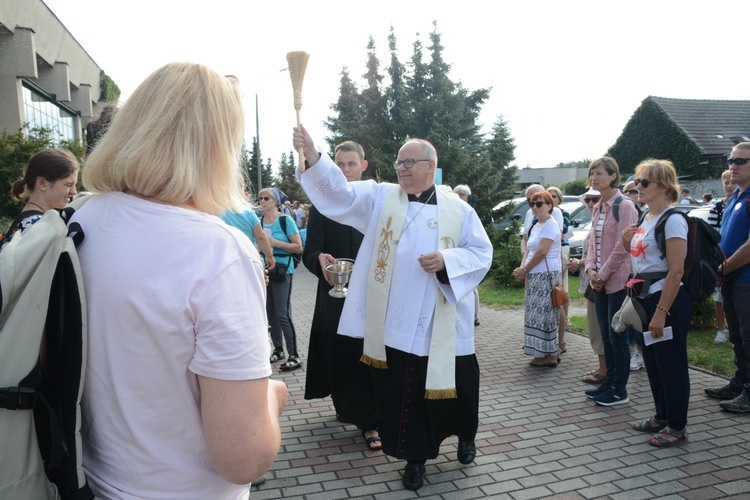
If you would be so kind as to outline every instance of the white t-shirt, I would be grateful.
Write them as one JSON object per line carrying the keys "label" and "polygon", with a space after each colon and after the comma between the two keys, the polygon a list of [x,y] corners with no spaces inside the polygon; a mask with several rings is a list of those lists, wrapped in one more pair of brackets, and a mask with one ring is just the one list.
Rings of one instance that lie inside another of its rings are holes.
{"label": "white t-shirt", "polygon": [[560,271],[560,265],[561,234],[560,227],[554,218],[550,218],[545,223],[537,222],[532,228],[527,243],[528,256],[526,262],[527,264],[539,248],[542,239],[552,239],[552,244],[546,256],[545,256],[547,263],[543,260],[527,272],[530,273],[538,273],[542,272],[546,273],[548,265],[550,271]]}
{"label": "white t-shirt", "polygon": [[[523,234],[528,237],[529,230],[532,226],[531,225],[534,218],[533,213],[531,209],[526,211],[523,229]],[[562,212],[558,207],[554,207],[552,214],[553,219],[557,222],[559,228],[564,228],[564,221],[563,217]]]}
{"label": "white t-shirt", "polygon": [[[661,259],[662,253],[657,244],[655,236],[655,228],[661,216],[648,220],[644,220],[641,226],[637,228],[630,242],[630,251],[634,275],[647,273],[662,272],[668,271],[667,258]],[[675,212],[667,220],[665,227],[665,242],[673,237],[687,240],[688,230],[687,222],[681,214]],[[650,293],[661,291],[666,280],[662,279],[651,284],[649,288]]]}
{"label": "white t-shirt", "polygon": [[211,465],[202,429],[198,375],[223,380],[253,380],[270,376],[263,268],[257,252],[246,236],[212,215],[148,201],[121,193],[105,193],[88,201],[72,218],[81,224],[86,238],[78,249],[86,292],[88,325],[88,359],[82,409],[83,461],[89,483],[98,498],[196,498],[246,499],[249,489],[247,485],[234,485],[223,479]]}

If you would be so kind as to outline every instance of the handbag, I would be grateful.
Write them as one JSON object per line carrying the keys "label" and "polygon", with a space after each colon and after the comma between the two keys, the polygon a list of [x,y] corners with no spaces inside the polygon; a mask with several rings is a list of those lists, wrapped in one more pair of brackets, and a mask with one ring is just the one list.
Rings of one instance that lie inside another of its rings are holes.
{"label": "handbag", "polygon": [[285,282],[287,274],[288,266],[277,262],[274,268],[268,271],[268,277],[270,281],[281,282]]}
{"label": "handbag", "polygon": [[552,288],[551,293],[551,299],[553,307],[558,307],[562,306],[567,303],[568,303],[569,299],[568,293],[566,292],[562,283],[556,285],[552,285],[551,273],[550,273],[546,257],[545,255],[545,265],[547,268],[547,273],[549,282]]}

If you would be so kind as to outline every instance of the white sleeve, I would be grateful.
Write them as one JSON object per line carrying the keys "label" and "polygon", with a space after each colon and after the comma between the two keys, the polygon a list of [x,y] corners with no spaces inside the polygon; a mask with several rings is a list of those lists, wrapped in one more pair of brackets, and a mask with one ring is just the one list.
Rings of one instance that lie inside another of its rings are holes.
{"label": "white sleeve", "polygon": [[688,232],[688,227],[686,219],[680,214],[672,214],[667,220],[665,226],[665,240],[668,240],[672,238],[678,238],[687,240]]}

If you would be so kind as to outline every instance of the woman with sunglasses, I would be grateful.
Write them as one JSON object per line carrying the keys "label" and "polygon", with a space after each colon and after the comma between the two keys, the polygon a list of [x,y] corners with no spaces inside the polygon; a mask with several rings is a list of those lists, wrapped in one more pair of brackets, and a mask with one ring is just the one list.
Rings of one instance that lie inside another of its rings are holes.
{"label": "woman with sunglasses", "polygon": [[530,205],[533,215],[538,221],[531,229],[526,244],[527,256],[523,265],[514,270],[513,275],[516,279],[525,280],[524,354],[534,356],[530,363],[533,366],[555,367],[559,363],[557,337],[560,315],[559,307],[552,307],[551,298],[552,287],[560,282],[560,256],[561,228],[552,216],[554,206],[550,194],[543,191],[532,195]]}
{"label": "woman with sunglasses", "polygon": [[[593,295],[586,294],[586,291],[590,286],[590,281],[588,275],[582,270],[588,253],[588,243],[591,235],[590,231],[584,238],[582,246],[582,255],[581,259],[570,258],[567,265],[569,273],[579,272],[579,292],[586,295],[588,336],[592,349],[598,358],[598,367],[584,374],[581,382],[600,385],[605,381],[607,371],[600,328],[597,320],[596,313],[593,301]],[[588,210],[592,213],[594,207],[601,198],[600,192],[591,188],[578,198],[583,202]]]}
{"label": "woman with sunglasses", "polygon": [[[297,346],[296,333],[292,318],[291,302],[292,280],[294,272],[294,260],[291,254],[302,252],[301,238],[293,217],[281,213],[283,203],[281,191],[275,188],[263,189],[259,192],[259,205],[263,213],[262,221],[263,228],[269,237],[277,267],[287,266],[285,281],[269,281],[267,291],[266,308],[274,350],[270,359],[272,363],[285,359],[283,345],[285,341],[289,357],[286,362],[279,367],[283,371],[289,371],[301,367]],[[285,217],[285,228],[281,227],[280,217]]]}
{"label": "woman with sunglasses", "polygon": [[622,233],[626,227],[636,223],[638,218],[635,204],[621,193],[617,187],[620,183],[619,167],[613,157],[603,156],[592,161],[589,166],[588,174],[590,187],[601,192],[601,200],[594,208],[592,214],[592,226],[585,269],[594,291],[594,303],[602,337],[607,373],[605,380],[598,388],[586,391],[585,395],[604,407],[624,404],[629,401],[626,388],[630,370],[630,357],[628,336],[614,332],[611,319],[620,308],[625,298],[625,284],[631,272],[631,264],[629,256],[622,243]]}
{"label": "woman with sunglasses", "polygon": [[[561,230],[561,249],[560,253],[561,271],[561,278],[566,292],[568,292],[568,276],[567,263],[569,259],[570,252],[570,248],[568,240],[569,237],[570,215],[567,211],[561,209],[560,206],[563,200],[563,196],[562,192],[559,188],[552,186],[546,190],[552,199],[554,207],[560,209],[564,221]],[[564,339],[565,329],[567,325],[568,317],[568,310],[569,302],[562,305],[558,331],[558,345],[560,354],[565,353],[567,349]]]}
{"label": "woman with sunglasses", "polygon": [[[687,350],[687,336],[692,314],[692,299],[681,282],[687,250],[688,225],[685,217],[676,211],[668,215],[664,225],[665,248],[660,250],[655,236],[656,228],[665,212],[678,200],[679,186],[675,169],[670,161],[649,159],[636,167],[636,182],[640,200],[648,205],[649,211],[641,224],[628,226],[622,234],[623,245],[630,253],[635,281],[643,279],[643,283],[633,287],[632,292],[645,311],[648,323],[648,331],[656,342],[643,346],[643,356],[655,406],[655,416],[632,425],[635,430],[653,434],[647,441],[657,447],[669,447],[687,442],[686,424],[690,391]],[[668,339],[668,327],[672,332],[672,338]]]}

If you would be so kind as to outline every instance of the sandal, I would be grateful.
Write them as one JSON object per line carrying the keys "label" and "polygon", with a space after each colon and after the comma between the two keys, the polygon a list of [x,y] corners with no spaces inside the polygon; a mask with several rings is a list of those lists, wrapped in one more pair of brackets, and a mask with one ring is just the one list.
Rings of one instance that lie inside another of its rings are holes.
{"label": "sandal", "polygon": [[286,359],[284,355],[283,350],[274,350],[270,358],[270,363],[275,363],[284,359]]}
{"label": "sandal", "polygon": [[[688,440],[686,431],[676,431],[667,426],[657,434],[655,434],[648,439],[648,443],[655,447],[664,448],[675,446],[683,444]],[[674,440],[668,438],[665,436],[671,436]]]}
{"label": "sandal", "polygon": [[370,429],[372,430],[362,431],[362,435],[366,442],[367,448],[372,451],[377,451],[382,450],[382,441],[380,436],[378,435],[367,437],[366,434],[367,432],[376,431],[376,429]]}
{"label": "sandal", "polygon": [[660,432],[667,427],[667,421],[658,420],[654,418],[650,418],[650,419],[632,424],[632,428],[637,431],[643,432],[656,433]]}
{"label": "sandal", "polygon": [[301,367],[301,362],[297,356],[289,356],[289,360],[280,366],[280,371],[291,371],[300,367]]}
{"label": "sandal", "polygon": [[564,341],[559,344],[559,354],[562,354],[568,351],[567,350],[566,344]]}
{"label": "sandal", "polygon": [[597,369],[593,371],[585,374],[582,378],[582,382],[591,384],[600,385],[605,381],[606,377],[599,374]]}

